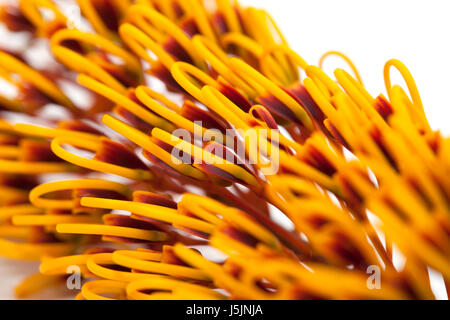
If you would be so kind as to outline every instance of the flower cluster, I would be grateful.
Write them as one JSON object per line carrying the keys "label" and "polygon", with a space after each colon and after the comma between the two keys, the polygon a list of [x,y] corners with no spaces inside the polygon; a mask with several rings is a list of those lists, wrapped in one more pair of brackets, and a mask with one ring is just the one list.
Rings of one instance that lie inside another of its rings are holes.
{"label": "flower cluster", "polygon": [[[15,288],[19,298],[31,295],[46,287],[66,284],[75,265],[83,282],[76,299],[434,299],[428,270],[440,272],[448,290],[450,278],[450,141],[428,124],[416,85],[408,69],[398,60],[387,61],[384,71],[387,95],[372,96],[365,88],[355,65],[344,55],[333,50],[323,55],[318,66],[311,65],[291,49],[270,15],[263,10],[243,7],[235,0],[74,0],[62,1],[40,0],[19,0],[0,8],[0,21],[14,39],[23,40],[22,48],[4,47],[0,48],[0,78],[13,94],[0,95],[0,254],[10,259],[40,260],[40,270]],[[354,75],[337,68],[332,78],[321,69],[324,59],[332,55],[342,57]],[[376,265],[382,272],[376,290],[369,286],[367,270]],[[393,66],[404,76],[408,91],[390,82],[390,70]],[[33,54],[39,46],[50,60],[39,64]],[[175,132],[181,129],[193,139],[181,139]],[[207,133],[214,129],[214,139]]]}

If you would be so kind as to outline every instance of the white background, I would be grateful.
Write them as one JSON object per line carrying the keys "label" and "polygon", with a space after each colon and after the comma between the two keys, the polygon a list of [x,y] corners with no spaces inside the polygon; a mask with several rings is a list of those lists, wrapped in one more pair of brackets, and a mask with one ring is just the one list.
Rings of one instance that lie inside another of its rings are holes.
{"label": "white background", "polygon": [[[242,0],[241,3],[266,9],[274,18],[293,49],[303,57],[309,64],[317,64],[321,55],[330,50],[337,50],[346,54],[353,60],[360,72],[366,87],[372,95],[385,94],[383,75],[384,63],[393,58],[401,60],[410,70],[417,83],[429,121],[434,129],[439,129],[448,136],[450,132],[450,100],[448,96],[450,92],[450,0],[444,0],[311,0]],[[330,59],[325,65],[325,69],[329,75],[335,67],[345,67],[344,62]],[[393,69],[392,71],[393,83],[404,84]]]}
{"label": "white background", "polygon": [[[385,92],[383,80],[383,68],[385,61],[396,57],[405,63],[415,78],[421,94],[427,116],[433,128],[441,130],[446,136],[450,135],[450,102],[448,95],[450,88],[450,0],[379,0],[373,1],[351,0],[240,0],[241,5],[250,5],[266,9],[272,15],[292,47],[311,64],[316,64],[323,53],[330,50],[337,50],[347,54],[354,62],[360,71],[367,89],[374,95]],[[0,258],[0,299],[12,299],[13,288],[25,274],[30,274],[33,270],[37,270],[37,265],[28,263],[13,263]],[[341,61],[331,59],[324,67],[329,74],[333,68],[344,66]],[[393,71],[393,82],[402,83],[399,79]]]}

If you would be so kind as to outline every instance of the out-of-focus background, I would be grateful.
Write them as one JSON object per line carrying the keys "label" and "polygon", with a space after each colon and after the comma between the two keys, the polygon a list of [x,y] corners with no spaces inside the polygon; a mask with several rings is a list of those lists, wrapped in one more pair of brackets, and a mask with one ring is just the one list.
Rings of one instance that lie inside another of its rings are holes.
{"label": "out-of-focus background", "polygon": [[[330,50],[338,50],[348,55],[358,67],[366,87],[373,96],[385,92],[383,78],[383,67],[385,62],[393,57],[399,59],[407,65],[415,79],[421,94],[426,113],[432,127],[439,130],[446,135],[450,135],[450,100],[447,96],[450,92],[450,43],[449,39],[450,21],[448,17],[450,10],[450,0],[382,0],[372,1],[350,0],[239,0],[242,6],[253,6],[266,9],[273,17],[284,34],[292,48],[311,64],[317,64],[321,55]],[[16,262],[0,258],[0,299],[14,299],[13,289],[25,276],[38,271],[38,263]],[[330,74],[335,67],[347,68],[341,59],[331,57],[325,64],[325,71]],[[434,291],[437,298],[446,299],[445,289],[439,285],[440,281],[435,281]],[[39,298],[60,298],[68,295],[60,292],[46,291]],[[404,84],[396,71],[392,70],[393,83]],[[0,42],[5,36],[4,30],[0,28]],[[0,4],[6,1],[0,0]]]}

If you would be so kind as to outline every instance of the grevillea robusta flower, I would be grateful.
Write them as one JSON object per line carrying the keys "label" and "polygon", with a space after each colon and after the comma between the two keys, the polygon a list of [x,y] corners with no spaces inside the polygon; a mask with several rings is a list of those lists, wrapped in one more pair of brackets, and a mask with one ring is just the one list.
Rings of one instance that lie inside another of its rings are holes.
{"label": "grevillea robusta flower", "polygon": [[[324,55],[317,67],[308,63],[290,48],[271,16],[263,10],[243,7],[233,0],[73,0],[65,3],[79,10],[79,17],[50,0],[19,0],[0,8],[0,21],[15,38],[26,36],[24,48],[0,47],[0,78],[15,94],[0,95],[0,255],[8,258],[40,261],[39,271],[16,286],[17,297],[27,297],[46,287],[67,284],[76,269],[84,283],[74,295],[78,299],[434,299],[428,270],[440,272],[448,291],[450,278],[450,139],[433,130],[428,123],[416,85],[408,69],[398,59],[386,62],[384,73],[387,95],[372,96],[364,87],[359,72],[347,56],[333,50]],[[332,78],[321,69],[322,61],[332,54],[345,60],[354,75],[337,68]],[[27,53],[43,43],[50,62],[37,65]],[[369,288],[367,270],[376,266],[381,273],[378,291]],[[397,68],[405,80],[408,91],[390,82],[390,68]],[[394,260],[399,253],[405,258],[401,265]],[[300,79],[299,70],[307,75]]]}

